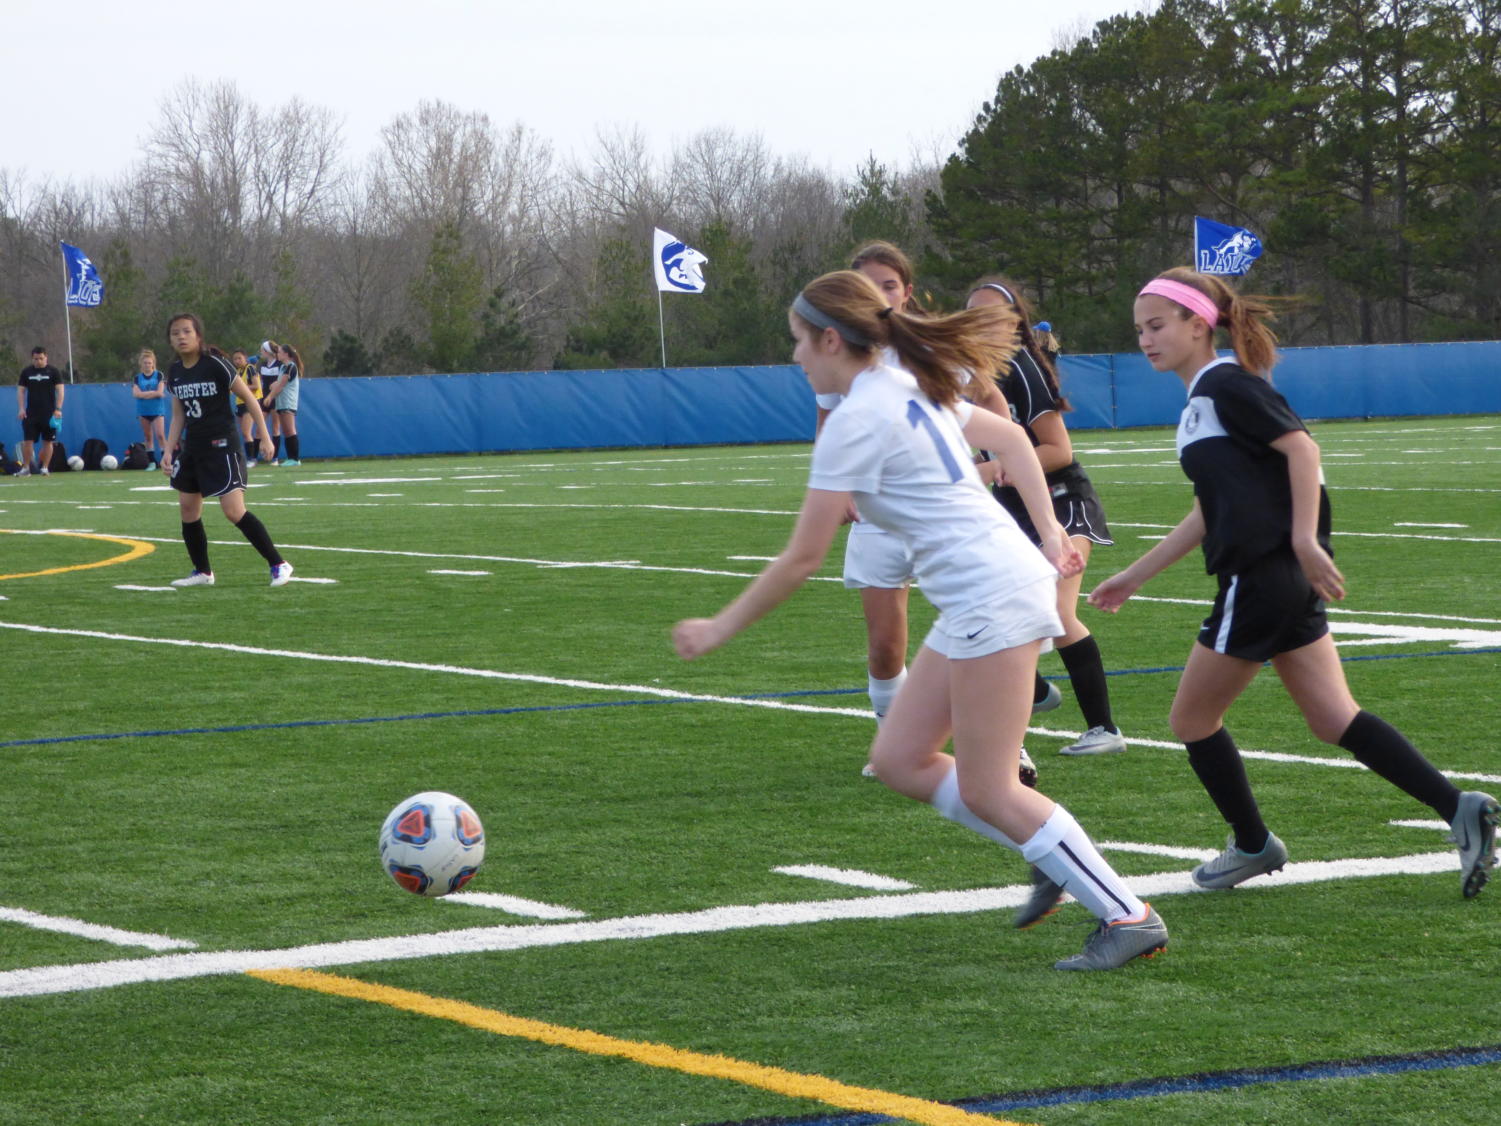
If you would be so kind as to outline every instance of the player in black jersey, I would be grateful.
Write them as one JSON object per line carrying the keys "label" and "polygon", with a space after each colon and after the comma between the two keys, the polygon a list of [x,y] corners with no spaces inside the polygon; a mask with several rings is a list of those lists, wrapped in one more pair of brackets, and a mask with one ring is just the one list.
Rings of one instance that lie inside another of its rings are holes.
{"label": "player in black jersey", "polygon": [[[974,284],[968,298],[967,306],[1002,305],[1019,315],[1021,347],[1012,358],[1010,370],[997,374],[997,382],[1013,420],[1024,427],[1044,469],[1056,516],[1087,563],[1093,545],[1113,545],[1099,496],[1075,456],[1062,416],[1070,407],[1061,390],[1052,360],[1033,336],[1031,307],[1014,283],[1002,277],[985,277]],[[1127,743],[1113,720],[1106,675],[1097,642],[1078,614],[1078,597],[1083,574],[1058,582],[1058,606],[1065,633],[1054,640],[1084,718],[1086,730],[1081,738],[1059,751],[1066,756],[1124,752]],[[1028,536],[1037,542],[1036,532],[1015,489],[1001,482],[992,487],[994,494]],[[1033,698],[1041,702],[1051,686],[1039,678]]]}
{"label": "player in black jersey", "polygon": [[[1344,598],[1344,579],[1329,553],[1329,500],[1323,487],[1319,448],[1300,419],[1267,378],[1276,358],[1269,303],[1238,294],[1220,279],[1182,267],[1164,272],[1141,290],[1134,308],[1139,345],[1154,369],[1178,374],[1189,394],[1176,437],[1181,465],[1194,484],[1194,507],[1178,526],[1130,567],[1097,586],[1088,601],[1113,613],[1148,580],[1201,545],[1207,570],[1218,577],[1218,595],[1188,659],[1172,706],[1170,725],[1187,747],[1190,764],[1232,830],[1224,852],[1195,869],[1192,877],[1201,888],[1225,888],[1283,867],[1289,851],[1263,822],[1235,744],[1223,725],[1224,714],[1269,660],[1315,736],[1350,751],[1359,762],[1434,810],[1448,823],[1460,852],[1462,891],[1466,899],[1480,893],[1495,862],[1495,831],[1501,807],[1490,794],[1460,791],[1394,728],[1355,703],[1328,627],[1324,600]],[[1236,359],[1221,358],[1215,350],[1215,330],[1226,325]]]}
{"label": "player in black jersey", "polygon": [[243,380],[218,350],[206,346],[202,322],[195,314],[176,314],[168,323],[168,337],[178,357],[168,373],[167,383],[172,405],[172,418],[160,465],[178,491],[184,541],[194,568],[190,576],[174,581],[173,586],[214,585],[214,575],[209,563],[207,537],[201,518],[204,496],[218,497],[223,512],[270,565],[270,586],[286,585],[293,569],[280,555],[263,524],[245,506],[246,468],[233,406],[236,396],[246,403],[261,437],[261,453],[269,460],[272,448],[262,411]]}

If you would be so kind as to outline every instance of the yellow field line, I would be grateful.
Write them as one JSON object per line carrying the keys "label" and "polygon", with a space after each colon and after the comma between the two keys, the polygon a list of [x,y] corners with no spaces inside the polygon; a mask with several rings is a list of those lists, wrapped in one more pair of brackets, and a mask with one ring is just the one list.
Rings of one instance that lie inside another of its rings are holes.
{"label": "yellow field line", "polygon": [[56,535],[95,540],[125,545],[129,551],[101,561],[53,568],[31,572],[0,575],[0,580],[17,579],[64,573],[125,563],[155,551],[155,545],[141,541],[89,533],[65,531],[25,532],[13,529],[0,529],[0,533],[8,534],[45,535]]}
{"label": "yellow field line", "polygon": [[650,1066],[737,1082],[786,1096],[813,1100],[846,1110],[880,1114],[929,1126],[1022,1126],[1016,1123],[971,1113],[945,1104],[842,1083],[821,1076],[798,1073],[715,1055],[709,1055],[649,1042],[623,1040],[586,1030],[548,1024],[461,1002],[320,972],[289,970],[248,970],[249,975],[269,982],[386,1005],[505,1036],[518,1037],[598,1055],[620,1057]]}

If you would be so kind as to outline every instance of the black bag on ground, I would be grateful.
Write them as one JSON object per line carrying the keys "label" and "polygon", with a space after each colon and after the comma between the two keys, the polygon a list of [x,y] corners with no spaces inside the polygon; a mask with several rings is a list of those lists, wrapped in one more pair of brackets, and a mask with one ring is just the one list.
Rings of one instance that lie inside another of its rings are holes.
{"label": "black bag on ground", "polygon": [[96,438],[90,438],[84,442],[81,453],[84,463],[84,470],[99,470],[101,466],[101,460],[108,452],[108,446],[103,440]]}
{"label": "black bag on ground", "polygon": [[151,466],[151,459],[143,443],[137,442],[129,445],[126,450],[121,463],[121,468],[136,470],[143,470]]}
{"label": "black bag on ground", "polygon": [[0,471],[5,475],[13,475],[19,472],[21,465],[6,449],[3,443],[0,443]]}
{"label": "black bag on ground", "polygon": [[68,454],[64,445],[61,441],[54,441],[52,445],[52,451],[48,466],[49,471],[54,473],[69,471]]}

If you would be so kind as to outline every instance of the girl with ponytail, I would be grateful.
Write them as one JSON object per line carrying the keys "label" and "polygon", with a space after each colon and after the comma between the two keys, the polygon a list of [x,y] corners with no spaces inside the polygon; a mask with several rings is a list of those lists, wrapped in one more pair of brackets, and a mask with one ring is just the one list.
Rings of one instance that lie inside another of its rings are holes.
{"label": "girl with ponytail", "polygon": [[[893,309],[864,274],[845,270],[820,277],[803,289],[788,312],[795,353],[816,393],[844,395],[815,442],[808,491],[786,547],[741,594],[711,618],[680,621],[672,634],[678,655],[691,660],[717,649],[781,603],[819,569],[853,499],[863,516],[908,543],[923,593],[940,611],[871,747],[870,759],[884,785],[1021,854],[1087,907],[1100,920],[1080,953],[1054,963],[1066,971],[1111,969],[1164,948],[1168,932],[1159,917],[1127,888],[1068,812],[1018,778],[1021,744],[1031,713],[1031,688],[1041,641],[1061,633],[1055,592],[1057,576],[1077,573],[1083,563],[1053,513],[1041,468],[1022,427],[961,399],[969,393],[970,373],[995,371],[1013,352],[1016,316],[1008,310],[987,307],[929,319]],[[994,451],[1023,499],[1041,541],[1040,553],[986,491],[970,458],[971,444]],[[952,735],[955,754],[944,752]]]}
{"label": "girl with ponytail", "polygon": [[[1194,485],[1194,506],[1172,532],[1125,570],[1102,583],[1089,597],[1091,604],[1113,614],[1151,577],[1200,546],[1219,593],[1186,662],[1170,715],[1171,727],[1187,748],[1190,764],[1231,830],[1223,853],[1193,870],[1193,880],[1203,888],[1226,888],[1285,866],[1289,850],[1263,821],[1235,743],[1223,725],[1226,712],[1269,660],[1315,736],[1349,751],[1359,762],[1434,811],[1451,825],[1460,853],[1462,895],[1476,896],[1488,879],[1500,806],[1490,794],[1460,791],[1396,729],[1355,703],[1325,617],[1325,600],[1344,598],[1345,580],[1331,558],[1329,501],[1322,482],[1319,448],[1296,413],[1269,382],[1276,344],[1269,300],[1239,295],[1219,278],[1178,267],[1156,277],[1139,292],[1134,307],[1139,346],[1154,369],[1176,373],[1188,392],[1176,439],[1180,464]],[[1216,353],[1216,331],[1226,329],[1234,359]]]}

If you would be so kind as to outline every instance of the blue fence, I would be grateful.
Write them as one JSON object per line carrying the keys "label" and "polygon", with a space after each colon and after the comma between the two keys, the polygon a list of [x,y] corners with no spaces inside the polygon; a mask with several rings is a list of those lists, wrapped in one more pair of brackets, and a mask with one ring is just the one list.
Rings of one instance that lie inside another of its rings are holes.
{"label": "blue fence", "polygon": [[[815,415],[813,396],[800,370],[792,365],[750,367],[498,373],[305,380],[298,419],[304,457],[316,459],[493,451],[687,446],[812,440]],[[1286,349],[1275,382],[1305,419],[1501,413],[1501,342]],[[1065,356],[1062,367],[1064,388],[1075,408],[1067,419],[1072,429],[1132,427],[1175,423],[1184,397],[1177,377],[1154,372],[1139,354]],[[116,454],[141,436],[128,385],[82,384],[68,387],[62,441],[75,453],[89,437],[101,437]]]}

